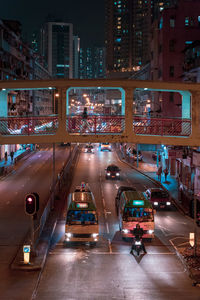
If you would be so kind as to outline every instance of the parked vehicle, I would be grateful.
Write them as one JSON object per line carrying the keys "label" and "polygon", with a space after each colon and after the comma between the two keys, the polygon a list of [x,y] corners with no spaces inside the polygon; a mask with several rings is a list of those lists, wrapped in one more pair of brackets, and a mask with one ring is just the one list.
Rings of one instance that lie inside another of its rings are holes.
{"label": "parked vehicle", "polygon": [[[137,150],[133,148],[130,152],[129,154],[130,158],[133,158],[136,162],[137,158]],[[141,151],[138,151],[138,160],[141,161],[142,161],[143,157]]]}
{"label": "parked vehicle", "polygon": [[[153,152],[152,154],[152,158],[155,162],[157,159],[157,152]],[[159,154],[158,159],[160,162],[161,158],[161,155]]]}

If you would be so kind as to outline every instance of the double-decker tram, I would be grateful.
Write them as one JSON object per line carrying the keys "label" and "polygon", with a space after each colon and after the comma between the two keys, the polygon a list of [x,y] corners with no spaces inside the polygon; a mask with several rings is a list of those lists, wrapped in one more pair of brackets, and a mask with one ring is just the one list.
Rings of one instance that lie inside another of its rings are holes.
{"label": "double-decker tram", "polygon": [[150,239],[154,238],[154,210],[151,203],[145,196],[143,192],[137,191],[123,191],[120,196],[118,207],[119,222],[119,226],[122,234],[122,238],[125,240],[129,238],[133,238],[133,230],[136,226],[139,222],[141,228],[143,228],[144,233],[143,238]]}
{"label": "double-decker tram", "polygon": [[99,227],[97,210],[94,197],[91,191],[88,192],[84,191],[85,192],[79,191],[81,192],[76,192],[69,194],[68,198],[67,211],[65,230],[65,242],[89,242],[95,245],[99,238]]}

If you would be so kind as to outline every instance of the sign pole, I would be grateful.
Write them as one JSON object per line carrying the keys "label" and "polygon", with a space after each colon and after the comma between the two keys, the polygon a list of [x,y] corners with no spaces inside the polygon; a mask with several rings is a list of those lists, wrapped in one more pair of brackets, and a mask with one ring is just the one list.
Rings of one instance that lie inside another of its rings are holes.
{"label": "sign pole", "polygon": [[34,252],[34,216],[32,215],[30,216],[31,224],[31,242],[32,252]]}

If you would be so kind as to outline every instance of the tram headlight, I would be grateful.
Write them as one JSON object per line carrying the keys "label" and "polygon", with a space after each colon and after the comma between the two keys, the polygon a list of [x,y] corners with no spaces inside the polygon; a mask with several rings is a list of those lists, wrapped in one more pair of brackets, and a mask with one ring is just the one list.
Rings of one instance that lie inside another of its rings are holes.
{"label": "tram headlight", "polygon": [[148,231],[149,234],[153,234],[154,231],[152,230],[148,230]]}
{"label": "tram headlight", "polygon": [[169,206],[171,205],[171,202],[166,202],[166,205]]}
{"label": "tram headlight", "polygon": [[121,174],[117,173],[116,172],[116,176],[119,176]]}
{"label": "tram headlight", "polygon": [[157,206],[158,206],[158,202],[154,202],[154,205]]}
{"label": "tram headlight", "polygon": [[110,176],[112,174],[109,172],[108,171],[107,176]]}

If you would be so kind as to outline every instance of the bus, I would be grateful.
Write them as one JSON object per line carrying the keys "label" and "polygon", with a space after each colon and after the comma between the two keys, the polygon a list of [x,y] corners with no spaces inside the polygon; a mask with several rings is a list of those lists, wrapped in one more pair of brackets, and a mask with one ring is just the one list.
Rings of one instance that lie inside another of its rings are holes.
{"label": "bus", "polygon": [[136,226],[139,222],[141,228],[143,228],[144,233],[143,238],[150,239],[154,238],[154,210],[151,203],[145,196],[143,192],[137,191],[132,191],[123,191],[120,196],[118,204],[119,227],[122,234],[122,239],[126,240],[133,237],[133,230]]}
{"label": "bus", "polygon": [[97,210],[94,197],[92,192],[79,191],[81,192],[76,192],[69,194],[68,198],[67,209],[66,221],[65,228],[65,242],[89,242],[94,245],[99,239],[99,226]]}

